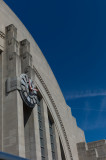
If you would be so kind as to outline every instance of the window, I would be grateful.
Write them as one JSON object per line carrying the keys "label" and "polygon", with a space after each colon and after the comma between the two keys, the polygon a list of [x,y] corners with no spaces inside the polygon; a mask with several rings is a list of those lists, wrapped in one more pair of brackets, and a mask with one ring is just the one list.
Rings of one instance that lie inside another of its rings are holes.
{"label": "window", "polygon": [[49,124],[50,136],[51,144],[52,158],[54,160],[56,160],[55,149],[55,135],[53,125],[54,124],[52,120],[50,119],[50,115],[49,117]]}
{"label": "window", "polygon": [[41,153],[42,160],[46,160],[45,155],[45,144],[44,131],[44,123],[42,113],[42,109],[39,103],[38,106],[38,115],[39,127],[40,139]]}
{"label": "window", "polygon": [[61,154],[62,160],[66,160],[63,148],[62,144],[60,139],[59,138],[60,144]]}

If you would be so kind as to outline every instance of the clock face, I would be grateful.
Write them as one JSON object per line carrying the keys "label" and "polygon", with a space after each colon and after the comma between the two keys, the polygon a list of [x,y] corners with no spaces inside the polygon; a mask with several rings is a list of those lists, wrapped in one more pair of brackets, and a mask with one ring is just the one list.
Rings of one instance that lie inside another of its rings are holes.
{"label": "clock face", "polygon": [[21,86],[20,94],[22,98],[26,105],[32,108],[36,105],[34,104],[37,104],[37,90],[36,90],[32,80],[28,78],[29,77],[25,74],[21,74],[20,77],[20,88]]}

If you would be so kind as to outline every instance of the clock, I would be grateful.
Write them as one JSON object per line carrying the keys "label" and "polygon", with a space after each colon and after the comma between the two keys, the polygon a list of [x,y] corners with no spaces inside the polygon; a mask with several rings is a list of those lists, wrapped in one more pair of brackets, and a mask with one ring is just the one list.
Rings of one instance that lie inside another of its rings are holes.
{"label": "clock", "polygon": [[32,80],[25,74],[21,74],[20,77],[20,91],[19,91],[22,98],[25,104],[29,107],[33,108],[35,105],[36,103],[37,105],[37,89],[36,89],[34,84]]}

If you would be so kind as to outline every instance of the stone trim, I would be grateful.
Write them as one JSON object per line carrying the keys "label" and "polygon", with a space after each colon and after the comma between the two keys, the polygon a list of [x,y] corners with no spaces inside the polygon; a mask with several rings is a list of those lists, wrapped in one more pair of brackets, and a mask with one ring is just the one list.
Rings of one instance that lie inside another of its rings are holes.
{"label": "stone trim", "polygon": [[15,90],[21,90],[20,85],[20,79],[16,77],[10,78],[12,77],[9,77],[6,82],[6,91],[7,93],[11,92]]}
{"label": "stone trim", "polygon": [[72,154],[70,146],[66,132],[61,118],[59,112],[55,103],[52,97],[48,88],[43,80],[41,76],[35,67],[33,66],[35,72],[37,76],[42,84],[48,95],[48,96],[50,99],[54,108],[57,115],[59,121],[64,135],[68,148],[70,155],[71,160],[73,160]]}
{"label": "stone trim", "polygon": [[3,40],[5,38],[5,34],[1,31],[0,32],[0,36]]}

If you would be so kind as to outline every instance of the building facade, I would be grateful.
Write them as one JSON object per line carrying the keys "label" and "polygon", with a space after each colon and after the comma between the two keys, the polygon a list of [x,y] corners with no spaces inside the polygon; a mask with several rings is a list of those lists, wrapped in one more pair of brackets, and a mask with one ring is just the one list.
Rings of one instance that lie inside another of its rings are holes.
{"label": "building facade", "polygon": [[[76,119],[72,115],[70,107],[66,103],[58,84],[46,60],[38,46],[25,27],[22,23],[17,17],[3,1],[4,0],[0,0],[0,150],[7,153],[32,160],[97,160],[105,160],[105,140],[97,142],[92,142],[92,144],[86,144],[85,139],[84,132],[77,126]],[[98,148],[98,144],[102,148],[103,152]],[[102,157],[102,159],[98,158]]]}

